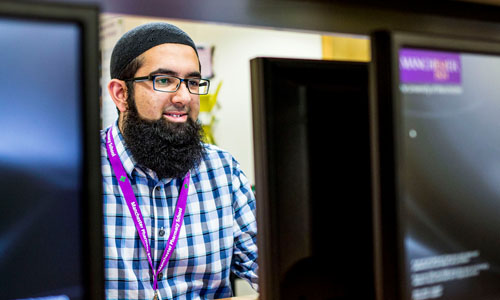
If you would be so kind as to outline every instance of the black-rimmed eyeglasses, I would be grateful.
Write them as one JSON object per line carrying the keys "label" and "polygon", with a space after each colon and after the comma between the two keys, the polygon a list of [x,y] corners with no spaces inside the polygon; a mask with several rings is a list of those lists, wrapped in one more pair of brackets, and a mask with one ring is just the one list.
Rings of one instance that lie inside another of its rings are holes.
{"label": "black-rimmed eyeglasses", "polygon": [[206,79],[194,78],[190,78],[184,79],[176,76],[168,75],[150,75],[148,76],[139,77],[128,79],[123,80],[126,81],[132,81],[139,82],[151,80],[153,83],[153,89],[157,91],[164,92],[176,92],[179,88],[182,82],[185,82],[186,86],[191,94],[202,95],[208,94],[210,82]]}

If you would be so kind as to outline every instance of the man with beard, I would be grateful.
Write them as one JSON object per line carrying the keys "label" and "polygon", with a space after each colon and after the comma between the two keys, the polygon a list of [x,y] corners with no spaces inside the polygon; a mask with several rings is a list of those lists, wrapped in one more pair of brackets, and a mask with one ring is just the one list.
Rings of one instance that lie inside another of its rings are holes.
{"label": "man with beard", "polygon": [[213,299],[231,296],[230,272],[245,279],[257,288],[257,262],[255,200],[248,181],[235,160],[228,152],[202,142],[202,130],[198,118],[200,105],[199,95],[208,93],[209,81],[201,78],[200,65],[195,45],[187,34],[175,26],[165,23],[150,23],[131,30],[118,41],[113,51],[111,61],[111,79],[108,90],[119,112],[119,119],[102,133],[102,165],[104,196],[105,282],[107,299]]}

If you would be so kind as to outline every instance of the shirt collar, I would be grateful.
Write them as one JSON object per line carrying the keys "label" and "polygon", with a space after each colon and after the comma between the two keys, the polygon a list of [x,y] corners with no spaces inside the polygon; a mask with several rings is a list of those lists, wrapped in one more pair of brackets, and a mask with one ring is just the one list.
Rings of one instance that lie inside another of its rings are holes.
{"label": "shirt collar", "polygon": [[118,119],[112,124],[112,133],[117,152],[125,170],[130,179],[131,179],[133,170],[137,167],[137,163],[131,154],[129,149],[126,148],[124,139],[118,125]]}

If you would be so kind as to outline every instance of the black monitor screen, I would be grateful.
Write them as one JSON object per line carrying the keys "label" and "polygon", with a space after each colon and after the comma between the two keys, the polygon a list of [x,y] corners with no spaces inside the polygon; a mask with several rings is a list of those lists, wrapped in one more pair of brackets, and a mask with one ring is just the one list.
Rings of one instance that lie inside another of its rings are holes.
{"label": "black monitor screen", "polygon": [[81,53],[81,30],[77,23],[55,22],[0,18],[0,174],[0,188],[2,195],[0,203],[0,294],[2,299],[37,299],[52,300],[83,299],[83,276],[81,212],[83,181],[82,119]]}
{"label": "black monitor screen", "polygon": [[408,299],[420,300],[429,299],[492,299],[500,296],[500,241],[499,237],[500,219],[500,56],[426,49],[400,48],[399,53],[399,82],[402,119],[400,133],[405,137],[401,141],[400,163],[404,166],[402,175],[400,223],[403,229],[408,289]]}
{"label": "black monitor screen", "polygon": [[378,167],[374,167],[375,204],[377,299],[392,300],[425,300],[430,299],[451,300],[482,299],[500,299],[500,240],[497,235],[500,230],[500,122],[500,44],[486,41],[406,33],[379,32],[373,35],[375,87],[372,100],[374,151]]}

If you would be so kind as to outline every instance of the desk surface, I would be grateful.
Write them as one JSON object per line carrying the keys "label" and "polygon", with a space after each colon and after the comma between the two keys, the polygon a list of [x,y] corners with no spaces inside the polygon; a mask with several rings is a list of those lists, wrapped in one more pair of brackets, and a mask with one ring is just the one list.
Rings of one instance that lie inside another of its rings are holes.
{"label": "desk surface", "polygon": [[221,299],[219,300],[258,300],[258,296],[256,295],[253,295],[249,296],[242,296],[229,298]]}

